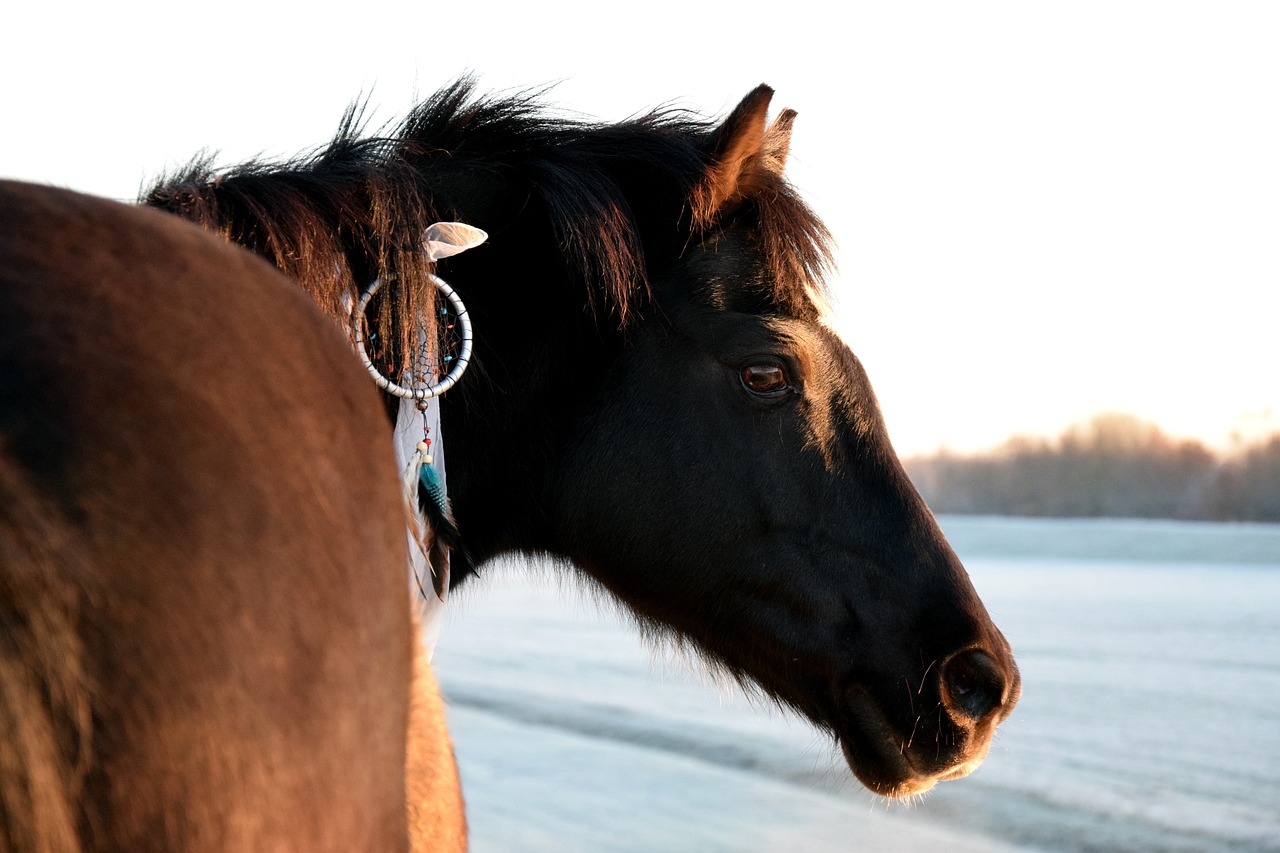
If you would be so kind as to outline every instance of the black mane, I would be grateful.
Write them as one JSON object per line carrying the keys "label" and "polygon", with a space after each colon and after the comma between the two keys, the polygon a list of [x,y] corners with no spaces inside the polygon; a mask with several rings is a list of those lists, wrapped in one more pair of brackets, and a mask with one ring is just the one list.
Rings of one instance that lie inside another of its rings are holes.
{"label": "black mane", "polygon": [[[649,270],[656,256],[675,255],[706,232],[724,224],[726,211],[700,211],[696,202],[708,169],[715,123],[681,110],[665,109],[613,125],[548,114],[535,94],[479,96],[471,79],[462,79],[430,96],[399,123],[378,133],[368,133],[361,104],[350,106],[332,140],[322,148],[281,162],[254,161],[220,170],[205,156],[160,179],[141,202],[186,217],[260,253],[298,281],[332,317],[347,319],[349,299],[376,277],[397,280],[395,315],[421,317],[434,296],[425,276],[432,271],[416,248],[421,234],[434,221],[456,219],[483,226],[497,238],[523,211],[537,209],[569,277],[579,281],[594,312],[624,325],[649,292]],[[830,259],[827,231],[779,174],[731,214],[756,216],[770,270],[768,300],[788,310],[809,302],[806,289],[820,290]],[[490,199],[483,212],[476,210],[476,197]]]}

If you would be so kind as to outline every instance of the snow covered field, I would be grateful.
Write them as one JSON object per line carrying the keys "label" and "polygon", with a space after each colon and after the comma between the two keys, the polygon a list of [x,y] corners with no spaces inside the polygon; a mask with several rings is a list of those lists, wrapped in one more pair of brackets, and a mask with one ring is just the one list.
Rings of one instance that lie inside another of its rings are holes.
{"label": "snow covered field", "polygon": [[435,663],[448,699],[476,851],[723,851],[826,850],[1280,851],[1280,526],[1156,522],[1024,520],[944,517],[941,521],[989,608],[1015,648],[1024,679],[1023,699],[999,736],[985,765],[968,779],[945,784],[911,806],[880,802],[854,784],[830,743],[807,724],[714,683],[695,666],[644,643],[616,609],[547,569],[497,571],[456,595]]}

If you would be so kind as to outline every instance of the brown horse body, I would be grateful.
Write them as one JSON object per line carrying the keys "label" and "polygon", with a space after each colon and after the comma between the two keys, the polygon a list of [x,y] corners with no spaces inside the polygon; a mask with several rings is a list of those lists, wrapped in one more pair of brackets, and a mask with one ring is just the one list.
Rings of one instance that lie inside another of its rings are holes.
{"label": "brown horse body", "polygon": [[[3,182],[0,187],[0,594],[0,850],[408,850],[411,822],[419,850],[464,846],[461,801],[433,680],[420,659],[406,581],[404,520],[387,428],[376,394],[337,330],[290,280],[250,254],[171,216],[51,189]],[[406,809],[406,753],[413,765]]]}

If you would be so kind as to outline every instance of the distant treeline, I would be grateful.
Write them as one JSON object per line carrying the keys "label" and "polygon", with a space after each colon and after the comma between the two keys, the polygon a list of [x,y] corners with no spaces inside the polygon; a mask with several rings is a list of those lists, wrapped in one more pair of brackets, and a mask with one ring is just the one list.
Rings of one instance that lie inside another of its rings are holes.
{"label": "distant treeline", "polygon": [[1280,432],[1224,457],[1215,454],[1199,441],[1171,438],[1156,425],[1129,415],[1109,414],[1072,426],[1056,439],[1017,436],[991,452],[975,455],[940,454],[906,460],[906,468],[934,512],[1069,517],[1123,517],[1257,521],[1280,521]]}

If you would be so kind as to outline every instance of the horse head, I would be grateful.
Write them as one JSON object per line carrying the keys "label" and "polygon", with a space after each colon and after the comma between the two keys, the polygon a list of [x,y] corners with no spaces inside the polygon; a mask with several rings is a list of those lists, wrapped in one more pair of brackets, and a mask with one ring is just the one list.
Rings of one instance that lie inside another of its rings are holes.
{"label": "horse head", "polygon": [[[548,224],[522,229],[517,220],[478,222],[493,234],[487,270],[484,249],[452,270],[489,342],[478,356],[485,374],[445,407],[445,431],[456,453],[450,461],[459,526],[478,559],[511,550],[548,554],[571,561],[630,606],[643,620],[673,630],[742,681],[750,681],[836,736],[854,773],[871,790],[890,797],[914,794],[975,769],[1019,695],[1019,677],[1008,643],[992,622],[960,563],[894,453],[869,380],[860,362],[824,321],[820,275],[828,257],[825,231],[782,177],[794,112],[766,123],[771,90],[760,86],[721,125],[699,129],[655,121],[648,132],[685,141],[660,158],[631,138],[630,158],[619,126],[584,131],[556,152],[565,161],[573,144],[585,150],[575,179],[605,181],[616,195],[595,205],[628,223],[626,234],[597,242],[633,260],[627,274],[642,280],[614,310],[584,310],[570,288],[529,287],[516,297],[516,312],[491,301],[485,289],[503,276],[523,283],[565,265],[545,249],[567,245],[547,238]],[[548,204],[519,195],[523,211]],[[521,245],[521,230],[539,235]]]}

